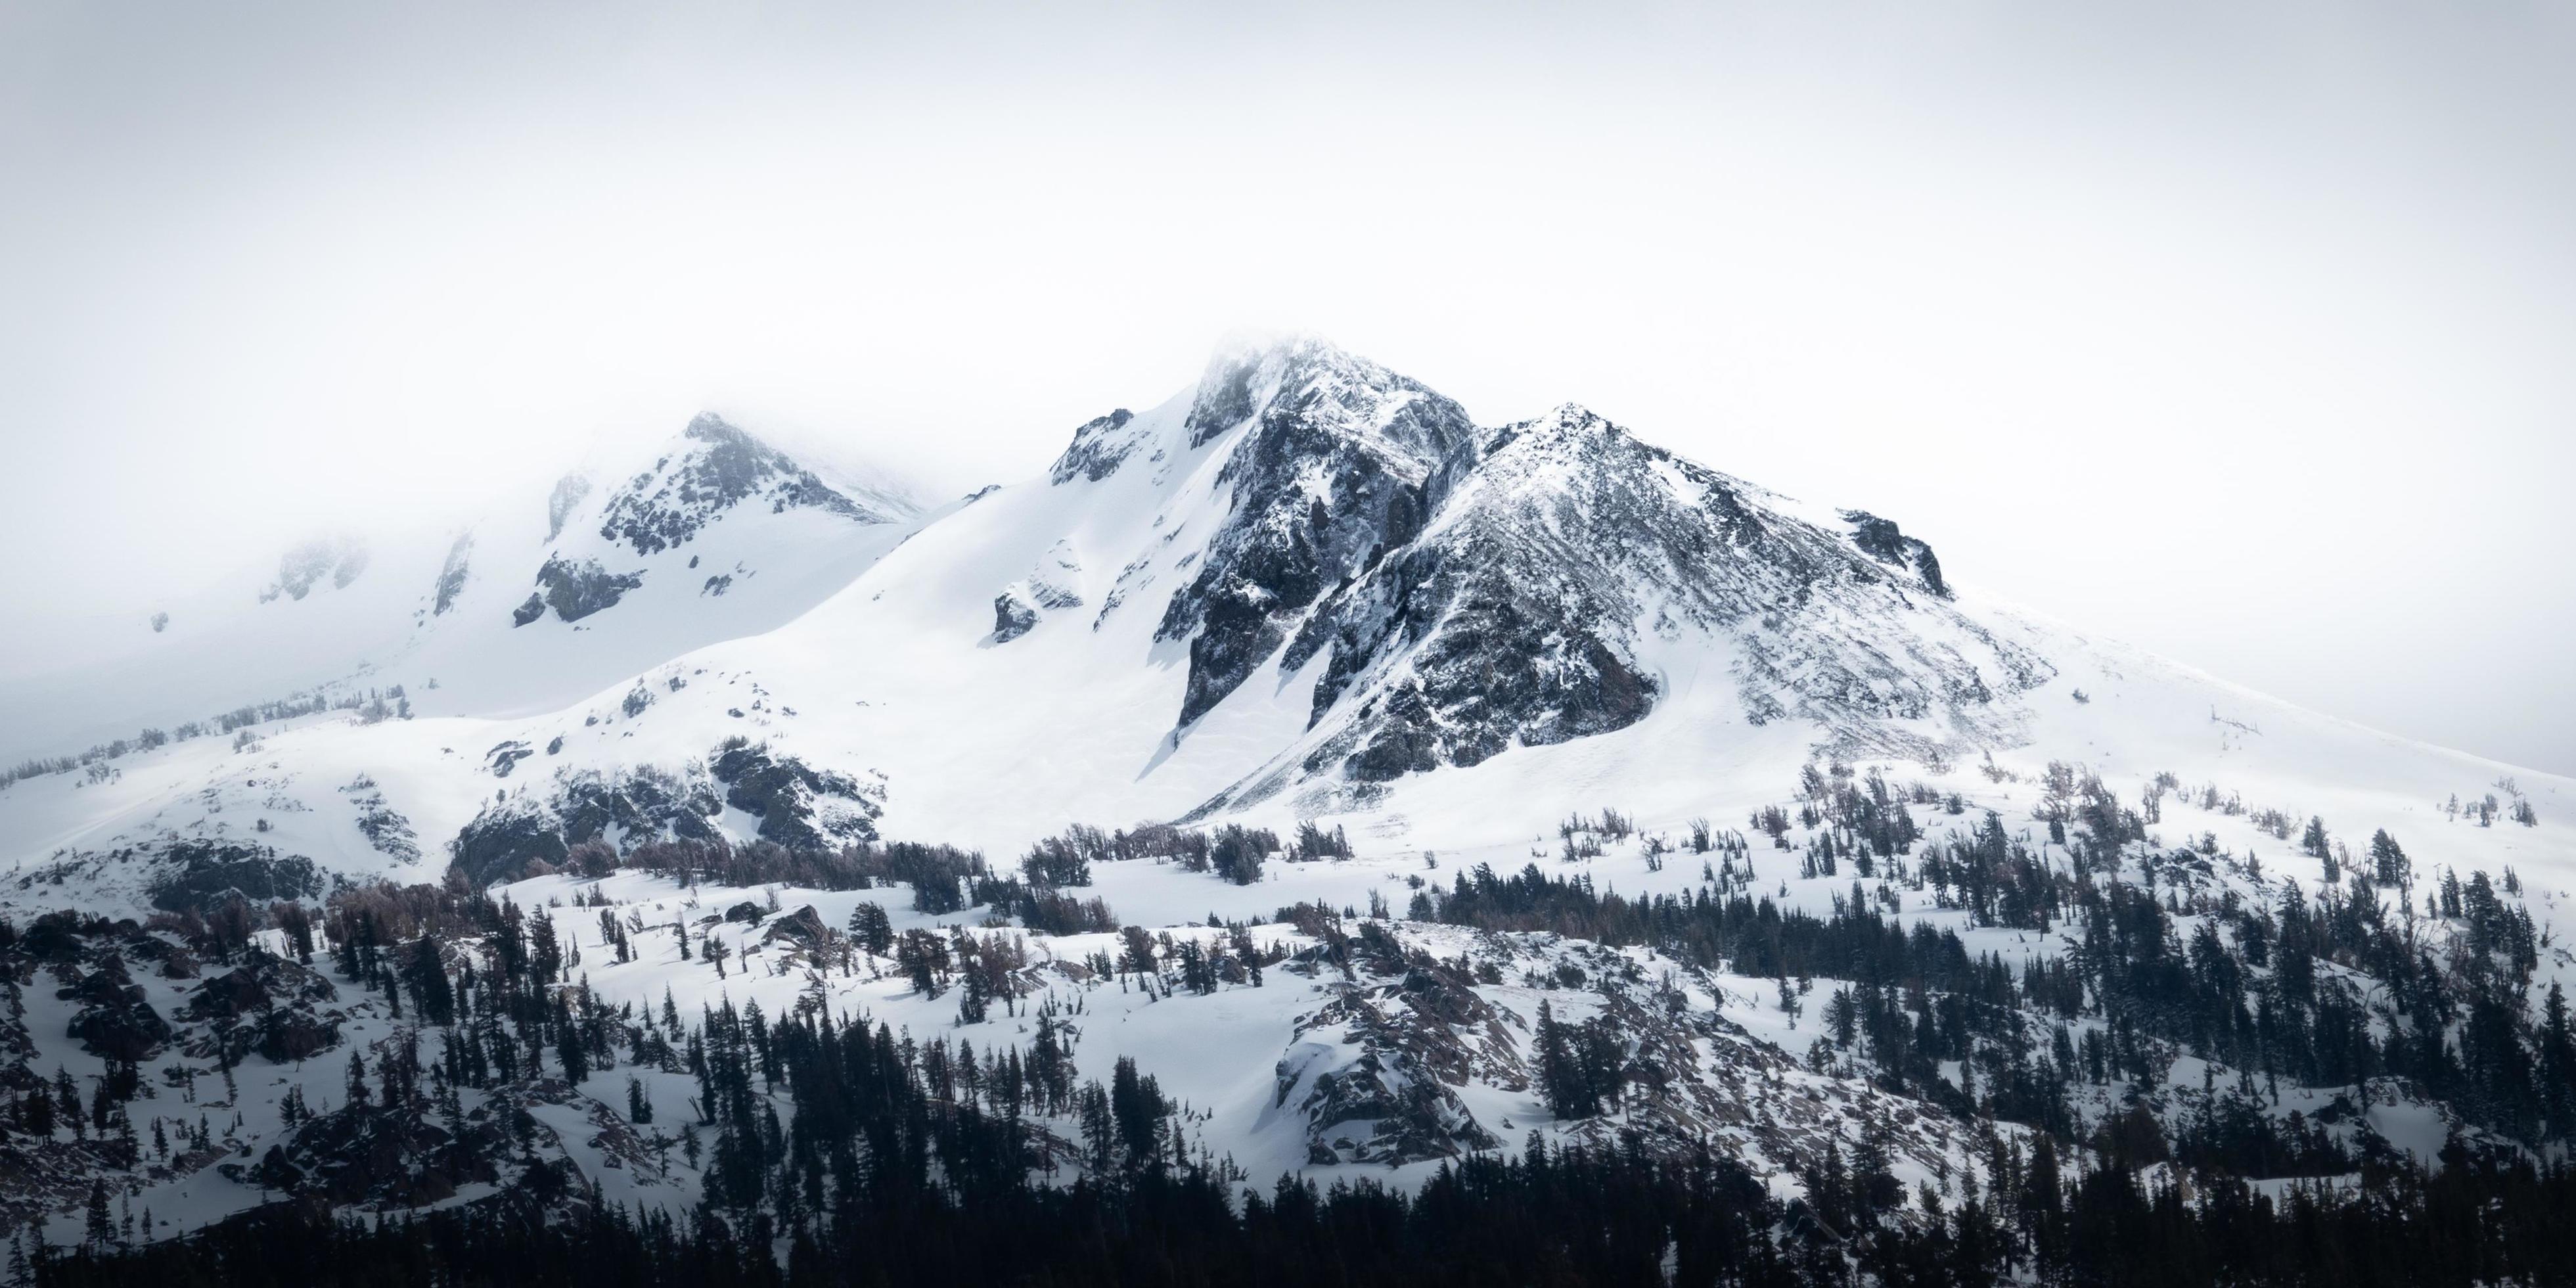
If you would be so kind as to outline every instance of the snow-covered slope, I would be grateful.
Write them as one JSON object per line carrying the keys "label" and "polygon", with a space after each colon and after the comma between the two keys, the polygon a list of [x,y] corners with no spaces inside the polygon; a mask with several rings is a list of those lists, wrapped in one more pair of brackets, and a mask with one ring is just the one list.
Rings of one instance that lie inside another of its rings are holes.
{"label": "snow-covered slope", "polygon": [[609,451],[572,473],[502,477],[482,514],[442,531],[329,536],[295,546],[276,562],[177,601],[139,606],[127,619],[52,627],[0,681],[0,758],[54,757],[195,722],[212,727],[241,708],[287,709],[399,691],[415,714],[519,714],[551,710],[696,646],[777,627],[837,590],[918,524],[921,507],[897,488],[867,479],[829,481],[715,415],[701,415],[681,433],[640,450]]}
{"label": "snow-covered slope", "polygon": [[[899,498],[836,490],[717,419],[704,417],[647,468],[585,488],[579,475],[458,540],[364,674],[405,688],[413,718],[371,722],[338,713],[255,727],[256,747],[210,738],[117,759],[103,773],[41,776],[0,792],[0,842],[21,866],[195,838],[263,844],[355,878],[439,863],[478,816],[527,815],[552,832],[575,794],[653,774],[673,784],[656,821],[620,832],[629,846],[705,816],[670,803],[732,792],[706,765],[731,737],[846,786],[843,830],[1012,850],[1070,824],[1241,817],[1277,825],[1317,820],[1391,847],[1486,845],[1540,834],[1571,810],[1609,803],[1665,823],[1764,797],[1818,751],[1948,768],[2070,759],[2140,784],[2156,773],[2236,783],[2287,810],[2341,804],[2371,826],[2402,823],[2512,770],[2327,720],[1977,598],[1890,519],[1799,503],[1661,451],[1579,407],[1491,431],[1421,385],[1309,338],[1222,349],[1197,385],[1146,411],[1094,418],[1039,478],[983,492],[917,525]],[[357,796],[404,820],[413,841],[388,849],[358,828]],[[256,606],[269,613],[327,606],[392,569],[372,568],[353,585]],[[726,806],[708,826],[749,840],[769,816]],[[2576,799],[2563,779],[2520,773],[2543,809]]]}

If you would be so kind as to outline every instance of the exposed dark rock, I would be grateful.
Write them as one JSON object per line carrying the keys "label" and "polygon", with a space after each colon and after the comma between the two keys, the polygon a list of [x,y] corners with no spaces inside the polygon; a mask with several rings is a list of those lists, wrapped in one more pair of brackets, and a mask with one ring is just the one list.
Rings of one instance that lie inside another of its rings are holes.
{"label": "exposed dark rock", "polygon": [[123,957],[113,948],[108,948],[100,956],[94,969],[82,973],[74,983],[55,991],[59,1000],[77,1001],[87,1005],[118,1005],[143,1002],[147,995],[140,985],[135,984]]}
{"label": "exposed dark rock", "polygon": [[1306,1120],[1310,1162],[1402,1164],[1492,1147],[1499,1143],[1451,1089],[1477,1077],[1509,1086],[1523,1086],[1507,1020],[1454,968],[1417,951],[1410,956],[1371,924],[1361,957],[1372,979],[1333,987],[1328,1003],[1298,1021],[1299,1038],[1276,1067],[1278,1105],[1294,1103]]}
{"label": "exposed dark rock", "polygon": [[1261,375],[1259,359],[1262,355],[1257,352],[1218,356],[1202,379],[1183,425],[1190,435],[1189,445],[1194,449],[1249,419],[1256,411],[1257,384]]}
{"label": "exposed dark rock", "polygon": [[813,769],[795,757],[774,757],[767,747],[736,739],[715,749],[711,776],[678,774],[643,765],[614,774],[559,769],[551,798],[510,800],[487,807],[449,845],[455,870],[477,886],[522,878],[541,864],[548,870],[564,867],[572,846],[595,840],[611,842],[620,849],[669,838],[709,841],[720,836],[713,822],[728,804],[760,818],[759,836],[790,848],[817,848],[876,838],[874,820],[882,808],[874,792],[849,775]]}
{"label": "exposed dark rock", "polygon": [[254,949],[237,969],[209,978],[193,992],[181,1018],[205,1025],[203,1034],[189,1042],[190,1053],[199,1058],[221,1058],[236,1062],[253,1051],[274,1063],[289,1064],[315,1056],[338,1044],[342,1016],[328,1005],[337,1000],[337,991],[327,978],[300,964]]}
{"label": "exposed dark rock", "polygon": [[207,979],[195,990],[184,1016],[192,1019],[235,1018],[256,1011],[270,1002],[272,994],[257,972],[247,966]]}
{"label": "exposed dark rock", "polygon": [[642,573],[612,574],[592,558],[576,562],[550,556],[537,573],[538,590],[513,613],[514,625],[523,626],[539,618],[548,607],[564,622],[576,621],[616,605],[625,593],[642,586]]}
{"label": "exposed dark rock", "polygon": [[571,844],[605,838],[612,827],[622,834],[626,845],[670,835],[688,839],[711,839],[715,834],[708,820],[721,812],[721,801],[706,781],[689,782],[651,767],[639,767],[613,779],[590,771],[565,779],[555,808],[564,838]]}
{"label": "exposed dark rock", "polygon": [[510,740],[496,745],[486,753],[486,766],[496,778],[508,778],[519,762],[535,755],[525,742]]}
{"label": "exposed dark rock", "polygon": [[291,1194],[301,1190],[307,1181],[307,1173],[290,1161],[282,1144],[273,1144],[261,1157],[260,1162],[250,1173],[250,1179],[263,1190],[275,1190]]}
{"label": "exposed dark rock", "polygon": [[83,949],[81,914],[69,908],[38,915],[20,935],[19,950],[36,962],[59,963],[78,959]]}
{"label": "exposed dark rock", "polygon": [[416,835],[408,818],[392,808],[385,798],[380,787],[372,777],[362,774],[340,789],[357,813],[356,826],[375,849],[406,864],[417,863],[421,856]]}
{"label": "exposed dark rock", "polygon": [[[1357,718],[1374,729],[1345,763],[1354,780],[1378,781],[1443,765],[1473,766],[1513,745],[1545,745],[1623,728],[1648,714],[1658,686],[1632,667],[1615,636],[1610,606],[1596,602],[1576,580],[1520,575],[1490,565],[1453,579],[1436,551],[1407,556],[1421,566],[1397,570],[1397,582],[1413,581],[1402,615],[1438,625],[1417,645],[1409,679],[1361,703]],[[1355,646],[1337,650],[1315,691],[1313,719],[1321,721],[1375,652],[1365,635],[1353,635]],[[1401,616],[1381,621],[1384,629],[1401,632],[1406,620]],[[1302,650],[1291,648],[1288,665],[1303,665]]]}
{"label": "exposed dark rock", "polygon": [[1864,511],[1846,510],[1841,513],[1853,526],[1853,543],[1864,553],[1881,562],[1913,570],[1933,593],[1948,599],[1950,592],[1943,579],[1938,561],[1929,545],[1918,539],[1902,535],[1896,523]]}
{"label": "exposed dark rock", "polygon": [[1121,408],[1078,427],[1071,443],[1051,469],[1052,483],[1060,485],[1080,477],[1095,482],[1110,476],[1140,445],[1135,436],[1121,433],[1132,419],[1130,411]]}
{"label": "exposed dark rock", "polygon": [[[1250,430],[1231,451],[1218,482],[1233,489],[1233,510],[1211,543],[1195,578],[1171,598],[1157,632],[1160,639],[1189,641],[1190,672],[1178,721],[1184,728],[1212,708],[1275,652],[1309,604],[1378,555],[1413,538],[1423,517],[1424,486],[1444,459],[1474,442],[1474,430],[1463,408],[1418,384],[1315,341],[1295,341],[1265,350],[1220,356],[1203,379],[1189,419],[1194,447],[1249,421]],[[1307,490],[1316,479],[1327,489],[1321,497]]]}
{"label": "exposed dark rock", "polygon": [[172,1035],[170,1026],[147,1001],[147,991],[133,980],[121,956],[111,950],[102,956],[98,968],[82,976],[74,986],[60,990],[57,996],[84,1004],[68,1025],[68,1035],[80,1041],[92,1054],[111,1060],[138,1062],[151,1056]]}
{"label": "exposed dark rock", "polygon": [[505,1104],[496,1112],[477,1111],[457,1136],[415,1106],[387,1107],[370,1102],[342,1106],[301,1125],[286,1142],[271,1147],[252,1168],[229,1167],[247,1183],[331,1206],[362,1204],[382,1209],[414,1207],[453,1198],[462,1184],[500,1180],[499,1163],[513,1146],[506,1119],[525,1113]]}
{"label": "exposed dark rock", "polygon": [[1056,611],[1080,607],[1085,602],[1079,589],[1082,565],[1071,543],[1060,539],[1036,560],[1029,575],[1023,583],[1029,601],[1042,610]]}
{"label": "exposed dark rock", "polygon": [[774,513],[793,508],[812,508],[863,523],[889,522],[892,516],[868,508],[828,486],[796,461],[711,413],[696,417],[684,432],[691,446],[628,482],[609,501],[603,513],[602,538],[630,546],[640,556],[687,543],[710,522],[744,500],[766,500]]}
{"label": "exposed dark rock", "polygon": [[282,1008],[263,1014],[253,1025],[250,1049],[273,1063],[290,1064],[311,1058],[339,1044],[339,1017],[320,1015],[304,1009]]}
{"label": "exposed dark rock", "polygon": [[836,937],[814,906],[807,904],[772,923],[762,935],[763,943],[785,943],[796,949],[810,951],[822,948]]}
{"label": "exposed dark rock", "polygon": [[1040,618],[1037,610],[1013,593],[1005,592],[994,600],[995,622],[993,636],[995,643],[1004,643],[1018,638],[1034,628]]}
{"label": "exposed dark rock", "polygon": [[807,849],[876,838],[874,820],[882,807],[850,776],[811,768],[795,757],[774,757],[766,745],[732,739],[720,747],[710,767],[715,777],[726,786],[726,804],[762,819],[758,835],[791,849]]}
{"label": "exposed dark rock", "polygon": [[165,951],[159,954],[159,974],[163,978],[175,981],[197,979],[202,966],[195,953],[186,947],[177,945],[164,945]]}
{"label": "exposed dark rock", "polygon": [[234,894],[255,905],[277,900],[319,897],[325,887],[321,874],[311,860],[298,856],[281,856],[271,847],[204,840],[185,840],[172,843],[157,860],[163,874],[152,883],[151,906],[171,913],[193,908],[204,913],[220,906]]}
{"label": "exposed dark rock", "polygon": [[326,1003],[338,1000],[336,988],[325,976],[294,961],[255,948],[246,953],[242,964],[220,975],[209,977],[194,990],[183,1016],[192,1020],[235,1019],[280,1005]]}
{"label": "exposed dark rock", "polygon": [[558,869],[565,863],[569,848],[557,823],[547,811],[518,802],[488,808],[465,826],[451,844],[452,867],[477,887],[524,878],[536,862]]}
{"label": "exposed dark rock", "polygon": [[[1846,1127],[1845,1113],[1815,1091],[1782,1081],[1801,1067],[1794,1058],[1675,990],[1686,981],[1704,989],[1714,982],[1687,970],[1651,977],[1638,961],[1616,950],[1550,935],[1515,935],[1363,921],[1336,957],[1323,946],[1299,953],[1281,969],[1327,979],[1346,962],[1352,978],[1326,984],[1326,1003],[1297,1020],[1296,1036],[1277,1065],[1277,1105],[1303,1117],[1310,1163],[1399,1165],[1485,1147],[1501,1135],[1476,1120],[1452,1089],[1471,1083],[1516,1094],[1531,1094],[1540,1084],[1541,1037],[1526,993],[1498,981],[1531,976],[1585,982],[1554,997],[1554,1020],[1572,1030],[1603,1034],[1617,1055],[1622,1090],[1615,1115],[1579,1116],[1562,1125],[1574,1141],[1673,1159],[1687,1159],[1721,1133],[1756,1167],[1803,1168],[1818,1162]],[[1890,1099],[1880,1128],[1892,1154],[1929,1163],[1943,1151],[1943,1127],[1929,1106]]]}
{"label": "exposed dark rock", "polygon": [[[1362,786],[1444,765],[1471,766],[1517,745],[1540,745],[1622,729],[1649,715],[1663,684],[1638,657],[1643,634],[1706,633],[1734,648],[1746,718],[1755,724],[1792,715],[1818,720],[1836,738],[1890,737],[1883,722],[1944,716],[1972,739],[2009,716],[1992,711],[1998,694],[2024,691],[2054,674],[2047,662],[1958,613],[1942,600],[1928,548],[1872,524],[1862,545],[1899,557],[1924,580],[1914,593],[1869,550],[1787,514],[1760,490],[1642,443],[1581,408],[1568,407],[1454,452],[1422,485],[1420,521],[1389,509],[1383,544],[1312,601],[1278,658],[1284,674],[1325,655],[1309,717],[1318,734],[1298,758],[1249,777],[1209,806],[1260,799],[1301,775],[1339,776]],[[1268,660],[1282,605],[1299,602],[1303,581],[1236,575],[1206,603],[1209,624],[1193,641],[1192,711],[1201,705],[1199,660],[1212,680],[1243,675]],[[1234,593],[1257,582],[1263,595]]]}
{"label": "exposed dark rock", "polygon": [[1070,542],[1060,540],[1038,557],[1027,577],[1005,589],[995,600],[996,623],[993,636],[996,643],[1014,640],[1035,626],[1043,612],[1083,607],[1084,600],[1079,587],[1083,568]]}

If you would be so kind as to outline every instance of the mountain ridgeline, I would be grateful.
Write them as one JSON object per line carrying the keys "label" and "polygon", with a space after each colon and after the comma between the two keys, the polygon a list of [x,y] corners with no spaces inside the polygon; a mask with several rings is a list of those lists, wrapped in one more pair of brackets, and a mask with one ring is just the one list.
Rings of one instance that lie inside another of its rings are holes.
{"label": "mountain ridgeline", "polygon": [[[1257,802],[1297,778],[1329,774],[1361,785],[1486,760],[1516,745],[1548,745],[1631,726],[1652,711],[1662,687],[1640,638],[1692,629],[1739,650],[1742,711],[1755,724],[1792,716],[1817,721],[1851,742],[1899,751],[1910,737],[1886,722],[1926,720],[1988,734],[2005,724],[1997,702],[2047,681],[2051,664],[1956,611],[1931,548],[1886,520],[1854,510],[1840,532],[1789,515],[1766,492],[1653,447],[1579,406],[1497,430],[1478,429],[1459,405],[1404,377],[1310,339],[1220,354],[1196,389],[1181,425],[1188,449],[1228,441],[1211,486],[1227,489],[1228,507],[1190,579],[1167,600],[1156,638],[1188,644],[1188,680],[1175,721],[1185,731],[1274,658],[1286,674],[1322,658],[1301,753],[1209,802],[1211,810]],[[1085,424],[1049,475],[1056,486],[1096,484],[1141,458],[1149,466],[1183,446],[1149,444],[1124,412]]]}
{"label": "mountain ridgeline", "polygon": [[[1803,503],[1673,454],[1577,405],[1494,426],[1422,383],[1309,337],[1227,343],[1188,389],[1085,421],[1046,470],[936,506],[795,455],[711,413],[649,449],[531,478],[420,548],[340,536],[297,547],[222,622],[189,610],[137,618],[131,654],[77,688],[143,733],[27,761],[0,781],[0,1274],[7,1283],[1258,1283],[1984,1284],[2576,1282],[2576,1041],[2562,910],[2576,900],[2576,783],[2370,733],[1994,603],[1888,511]],[[9,691],[45,729],[88,726]]]}

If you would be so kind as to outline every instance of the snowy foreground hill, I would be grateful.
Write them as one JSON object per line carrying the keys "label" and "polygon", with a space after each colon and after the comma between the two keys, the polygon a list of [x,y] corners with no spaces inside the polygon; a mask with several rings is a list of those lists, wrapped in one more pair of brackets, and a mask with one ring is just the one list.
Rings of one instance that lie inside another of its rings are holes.
{"label": "snowy foreground hill", "polygon": [[[2576,784],[2330,720],[1984,599],[1894,516],[1805,504],[1672,455],[1576,405],[1500,428],[1371,361],[1304,339],[1233,346],[1168,402],[1087,420],[1043,473],[939,507],[821,473],[713,415],[645,459],[528,485],[433,548],[377,553],[353,537],[290,551],[273,580],[0,691],[22,765],[0,789],[0,1219],[39,1275],[240,1263],[290,1229],[320,1278],[448,1236],[575,1279],[625,1256],[848,1278],[1048,1269],[1062,1280],[1231,1279],[1327,1247],[1341,1278],[1580,1279],[2103,1277],[2115,1243],[2147,1277],[2554,1278],[2576,1271],[2544,1229],[2573,1213],[2563,1161],[2576,1110],[2559,915],[2576,878]],[[2484,1233],[2423,1233],[2479,1204],[2504,1214]],[[1620,1205],[1585,1218],[1568,1182]]]}

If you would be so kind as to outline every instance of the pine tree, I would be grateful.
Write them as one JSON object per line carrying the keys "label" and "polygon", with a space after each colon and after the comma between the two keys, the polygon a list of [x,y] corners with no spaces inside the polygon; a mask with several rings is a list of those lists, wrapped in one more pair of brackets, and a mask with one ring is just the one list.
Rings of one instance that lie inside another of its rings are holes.
{"label": "pine tree", "polygon": [[86,1131],[86,1120],[76,1084],[66,1070],[58,1067],[54,1090],[58,1105],[59,1116],[70,1124],[75,1139],[84,1138]]}
{"label": "pine tree", "polygon": [[2568,1008],[2561,984],[2553,980],[2545,1000],[2538,1037],[2540,1076],[2548,1134],[2558,1140],[2576,1139],[2576,1034],[2572,1036]]}
{"label": "pine tree", "polygon": [[559,1005],[557,1013],[557,1050],[567,1083],[577,1086],[586,1078],[588,1071],[588,1054],[577,1024],[571,1018],[566,1007]]}
{"label": "pine tree", "polygon": [[2387,831],[2382,829],[2374,832],[2370,845],[2373,880],[2383,886],[2396,886],[2406,884],[2411,876],[2409,859]]}
{"label": "pine tree", "polygon": [[443,946],[435,936],[425,934],[415,943],[407,971],[408,982],[415,995],[421,1015],[431,1023],[443,1027],[452,1024],[456,1018],[454,993],[445,969]]}
{"label": "pine tree", "polygon": [[1578,1051],[1578,1034],[1574,1027],[1556,1020],[1550,1003],[1542,998],[1535,1037],[1537,1072],[1541,1097],[1552,1115],[1563,1120],[1589,1117],[1598,1112],[1599,1101],[1585,1067],[1584,1052]]}
{"label": "pine tree", "polygon": [[865,951],[874,956],[885,956],[891,951],[893,934],[889,918],[883,906],[872,901],[862,901],[854,908],[847,925],[853,937]]}
{"label": "pine tree", "polygon": [[104,1252],[115,1242],[115,1228],[103,1180],[94,1180],[87,1202],[85,1228],[85,1244],[91,1251]]}
{"label": "pine tree", "polygon": [[313,939],[311,918],[300,902],[288,902],[280,915],[279,922],[299,963],[309,966],[313,959]]}

